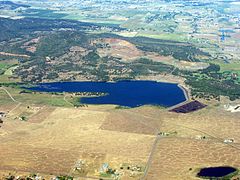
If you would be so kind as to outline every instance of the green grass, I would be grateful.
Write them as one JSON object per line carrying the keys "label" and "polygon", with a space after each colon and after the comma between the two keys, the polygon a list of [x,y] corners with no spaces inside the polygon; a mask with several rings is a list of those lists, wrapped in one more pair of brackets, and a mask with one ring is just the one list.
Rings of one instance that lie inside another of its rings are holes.
{"label": "green grass", "polygon": [[78,107],[79,106],[83,104],[80,102],[80,97],[76,97],[67,99],[66,100],[74,106]]}
{"label": "green grass", "polygon": [[3,106],[10,105],[15,105],[16,103],[11,100],[9,96],[4,92],[6,91],[0,90],[0,105],[5,105]]}
{"label": "green grass", "polygon": [[52,106],[65,107],[70,107],[70,105],[64,101],[63,96],[64,95],[53,95],[46,93],[42,94],[38,94],[39,93],[35,94],[23,94],[19,96],[15,97],[17,98],[22,102],[26,102],[32,104],[43,104]]}
{"label": "green grass", "polygon": [[17,68],[19,66],[15,65],[11,67],[10,67],[5,71],[4,75],[11,76],[13,75],[13,70]]}
{"label": "green grass", "polygon": [[141,36],[155,39],[170,40],[182,42],[185,42],[186,41],[186,37],[180,34],[164,33],[154,34],[150,32],[149,33],[143,32],[145,33],[140,33],[136,36]]}
{"label": "green grass", "polygon": [[20,79],[9,79],[9,77],[11,76],[7,75],[3,74],[5,75],[0,75],[0,83],[9,83],[20,82]]}
{"label": "green grass", "polygon": [[[4,60],[0,61],[0,76],[3,75],[3,74],[11,76],[12,75],[12,71],[18,62],[16,60],[12,60],[11,59],[7,60]],[[1,83],[1,79],[0,77],[0,81]],[[13,69],[10,68],[14,67],[13,68]],[[7,74],[6,73],[7,71]]]}
{"label": "green grass", "polygon": [[6,74],[4,73],[8,70],[7,69],[11,67],[11,64],[6,63],[4,62],[5,63],[0,62],[0,76],[2,74]]}
{"label": "green grass", "polygon": [[[61,107],[71,107],[71,105],[65,101],[64,100],[64,95],[62,94],[58,94],[56,95],[48,93],[38,93],[34,94],[30,93],[24,93],[20,94],[20,91],[22,91],[22,89],[7,87],[6,88],[16,100],[22,103],[29,104],[47,105]],[[9,103],[13,102],[12,101],[9,97],[4,91],[0,90],[0,94],[1,104]]]}
{"label": "green grass", "polygon": [[106,173],[102,173],[101,172],[100,177],[111,178],[113,176],[110,174]]}
{"label": "green grass", "polygon": [[214,63],[219,65],[220,66],[220,70],[221,72],[228,71],[239,71],[240,73],[240,63],[230,63],[226,64],[228,63],[215,62]]}
{"label": "green grass", "polygon": [[0,69],[7,69],[9,66],[9,64],[5,63],[1,63],[0,61]]}
{"label": "green grass", "polygon": [[62,18],[66,16],[66,14],[60,13],[54,13],[56,12],[52,10],[42,9],[28,9],[25,11],[26,12],[22,14],[22,16],[29,17],[47,18],[48,19],[58,19]]}
{"label": "green grass", "polygon": [[124,22],[122,21],[113,20],[109,19],[95,18],[93,18],[89,19],[81,16],[79,15],[68,15],[62,19],[74,20],[78,20],[82,22],[92,23],[99,24],[111,25],[112,24],[119,25]]}

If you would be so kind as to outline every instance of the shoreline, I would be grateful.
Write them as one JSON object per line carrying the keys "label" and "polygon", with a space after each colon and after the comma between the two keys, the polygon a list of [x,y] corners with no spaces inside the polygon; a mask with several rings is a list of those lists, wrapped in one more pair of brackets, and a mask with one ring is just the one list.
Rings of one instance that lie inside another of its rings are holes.
{"label": "shoreline", "polygon": [[189,90],[188,92],[187,88],[185,88],[182,84],[178,84],[178,86],[183,92],[186,99],[185,102],[190,100],[190,99]]}
{"label": "shoreline", "polygon": [[[160,83],[166,83],[178,85],[176,86],[181,89],[184,95],[185,99],[185,100],[179,103],[172,106],[166,107],[164,108],[168,109],[172,109],[176,107],[180,106],[190,101],[190,95],[189,91],[187,87],[185,87],[185,85],[183,81],[171,81],[168,79],[157,79],[159,80],[155,79],[151,80],[147,79],[137,79],[133,80],[125,80],[128,81],[150,81]],[[59,81],[59,83],[72,82],[74,83],[79,82],[95,82],[93,81]],[[107,83],[116,83],[120,81],[118,81],[104,81]],[[46,83],[55,83],[58,81],[54,81],[52,82],[43,82]],[[151,106],[155,106],[156,105],[152,105],[148,104]],[[165,106],[160,106],[163,107]]]}
{"label": "shoreline", "polygon": [[178,86],[183,92],[186,99],[186,100],[173,106],[167,108],[168,110],[172,110],[173,109],[181,106],[189,102],[190,102],[190,97],[189,92],[182,84],[178,84]]}

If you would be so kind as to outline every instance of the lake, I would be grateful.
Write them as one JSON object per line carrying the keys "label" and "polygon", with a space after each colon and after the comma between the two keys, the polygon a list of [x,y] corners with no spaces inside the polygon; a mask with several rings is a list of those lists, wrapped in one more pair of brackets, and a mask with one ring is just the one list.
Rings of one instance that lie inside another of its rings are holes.
{"label": "lake", "polygon": [[34,87],[28,88],[28,89],[36,91],[47,92],[71,92],[69,93],[78,92],[89,92],[93,93],[97,92],[102,93],[106,93],[106,96],[92,97],[84,97],[80,99],[81,103],[86,104],[112,104],[121,106],[132,107],[136,107],[144,105],[157,105],[167,107],[173,106],[182,102],[186,100],[185,94],[181,88],[177,84],[167,83],[152,81],[120,81],[116,82],[59,82],[45,83],[41,83]]}
{"label": "lake", "polygon": [[211,179],[212,178],[214,179],[227,176],[228,175],[237,171],[237,169],[236,168],[225,166],[227,167],[224,166],[220,167],[213,167],[205,168],[201,169],[199,173],[198,172],[197,176],[202,177],[207,177]]}

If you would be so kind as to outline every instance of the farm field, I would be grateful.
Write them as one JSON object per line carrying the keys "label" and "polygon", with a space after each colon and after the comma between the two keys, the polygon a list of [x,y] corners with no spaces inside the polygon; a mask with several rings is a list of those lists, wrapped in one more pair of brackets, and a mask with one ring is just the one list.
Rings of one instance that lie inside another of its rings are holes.
{"label": "farm field", "polygon": [[[183,178],[194,179],[199,168],[207,166],[226,165],[230,165],[238,168],[239,160],[238,158],[240,137],[237,129],[239,128],[238,118],[238,114],[231,113],[223,110],[223,106],[214,104],[206,108],[187,115],[170,112],[165,109],[155,107],[147,106],[131,109],[117,109],[113,106],[93,106],[74,108],[44,106],[40,106],[35,104],[29,105],[22,104],[15,108],[15,104],[11,104],[4,106],[6,111],[11,110],[14,106],[15,110],[8,113],[3,125],[0,129],[1,139],[0,172],[4,174],[6,171],[14,173],[39,173],[45,176],[52,174],[55,175],[70,175],[76,177],[97,177],[106,176],[100,173],[101,166],[106,163],[113,169],[118,171],[122,179],[138,179],[144,175],[144,169],[148,166],[148,171],[146,174],[146,179],[157,179],[160,177],[166,179],[181,179]],[[74,166],[80,161],[85,163],[80,171],[75,171]],[[135,166],[143,168],[139,171],[129,171],[125,166]],[[234,144],[225,144],[224,139],[234,138]],[[19,119],[22,115],[28,116],[27,121]],[[149,160],[149,155],[152,151],[153,160]],[[159,138],[153,151],[153,149],[156,138]],[[161,135],[155,136],[161,132]]]}
{"label": "farm field", "polygon": [[[100,127],[109,113],[108,112],[93,110],[82,110],[58,108],[53,111],[50,111],[48,116],[38,124],[36,120],[32,122],[30,117],[29,122],[19,122],[19,120],[7,120],[3,128],[1,128],[2,133],[1,140],[1,152],[7,152],[5,153],[1,153],[1,170],[12,170],[25,171],[54,174],[71,174],[75,163],[79,160],[84,160],[86,163],[86,169],[84,169],[84,173],[78,175],[93,176],[100,176],[97,172],[103,163],[109,163],[110,167],[118,170],[122,164],[136,164],[142,166],[146,163],[149,150],[150,150],[152,141],[154,140],[154,136],[148,135],[141,135],[133,133],[129,133],[101,130]],[[19,127],[12,131],[12,126]],[[73,116],[68,116],[70,112]],[[62,159],[58,159],[60,155]],[[19,148],[12,148],[17,146]]]}

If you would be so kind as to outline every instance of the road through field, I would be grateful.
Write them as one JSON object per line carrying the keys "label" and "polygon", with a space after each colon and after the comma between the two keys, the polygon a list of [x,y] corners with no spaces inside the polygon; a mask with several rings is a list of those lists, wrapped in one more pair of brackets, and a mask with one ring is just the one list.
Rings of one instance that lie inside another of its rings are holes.
{"label": "road through field", "polygon": [[161,138],[161,136],[159,135],[157,135],[155,140],[152,146],[152,148],[147,162],[143,176],[139,179],[141,180],[145,180],[147,176],[149,169],[149,168],[152,163],[153,156],[156,149],[158,143]]}
{"label": "road through field", "polygon": [[18,108],[21,104],[21,102],[17,101],[11,94],[8,90],[3,87],[0,87],[0,91],[1,90],[5,91],[8,96],[10,97],[13,102],[18,103],[15,107],[8,112],[9,113],[13,111]]}
{"label": "road through field", "polygon": [[1,89],[6,92],[11,99],[12,99],[12,101],[19,103],[19,102],[14,99],[7,89],[6,89],[2,87],[0,87],[0,89]]}
{"label": "road through field", "polygon": [[[228,143],[224,143],[224,140],[221,138],[204,131],[197,129],[189,127],[172,122],[170,123],[173,124],[176,126],[182,127],[187,129],[202,133],[212,138],[217,142],[221,143],[234,148],[238,150],[240,150],[240,148],[237,146],[233,144]],[[149,169],[152,163],[152,161],[157,145],[158,144],[160,139],[165,138],[158,134],[157,133],[156,138],[152,146],[152,148],[149,156],[148,159],[144,173],[141,179],[141,180],[145,180],[147,177]],[[132,112],[131,113],[130,111],[126,113],[133,114],[136,116],[141,116],[147,118],[145,119],[159,120],[155,118],[147,115],[144,115]],[[158,129],[156,126],[155,129]],[[160,130],[157,131],[160,132]]]}

